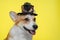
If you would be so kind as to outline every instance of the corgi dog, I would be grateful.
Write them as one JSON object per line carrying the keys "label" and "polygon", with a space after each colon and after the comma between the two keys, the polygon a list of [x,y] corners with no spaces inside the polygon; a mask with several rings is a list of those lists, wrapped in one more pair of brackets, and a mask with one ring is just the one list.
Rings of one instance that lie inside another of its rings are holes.
{"label": "corgi dog", "polygon": [[[38,27],[36,23],[36,20],[35,15],[37,14],[32,13],[19,13],[17,14],[16,12],[12,11],[10,13],[11,20],[12,19],[15,23],[9,32],[6,39],[4,40],[32,40],[32,36],[35,35],[36,31],[36,30]],[[32,10],[28,11],[30,12]]]}

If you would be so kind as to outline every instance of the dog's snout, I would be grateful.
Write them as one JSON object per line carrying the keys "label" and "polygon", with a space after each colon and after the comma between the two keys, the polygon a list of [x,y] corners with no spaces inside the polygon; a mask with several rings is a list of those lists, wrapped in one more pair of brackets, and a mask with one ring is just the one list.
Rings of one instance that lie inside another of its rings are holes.
{"label": "dog's snout", "polygon": [[39,27],[37,25],[33,25],[33,28],[36,29]]}

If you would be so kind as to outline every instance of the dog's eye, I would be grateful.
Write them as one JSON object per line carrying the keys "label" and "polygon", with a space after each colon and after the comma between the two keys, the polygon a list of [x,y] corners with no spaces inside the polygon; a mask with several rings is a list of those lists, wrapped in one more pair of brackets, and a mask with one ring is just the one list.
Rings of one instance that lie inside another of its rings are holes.
{"label": "dog's eye", "polygon": [[36,21],[36,18],[34,18],[33,21]]}
{"label": "dog's eye", "polygon": [[29,21],[29,19],[27,18],[23,19],[26,21]]}

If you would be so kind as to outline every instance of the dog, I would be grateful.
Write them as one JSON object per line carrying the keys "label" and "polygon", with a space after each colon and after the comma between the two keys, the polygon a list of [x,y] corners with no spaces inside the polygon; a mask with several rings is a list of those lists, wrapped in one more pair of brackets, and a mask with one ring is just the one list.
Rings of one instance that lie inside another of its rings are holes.
{"label": "dog", "polygon": [[[4,40],[32,40],[32,36],[35,35],[36,31],[36,30],[38,27],[36,23],[36,17],[35,19],[36,14],[34,13],[33,12],[33,8],[28,9],[28,10],[24,8],[23,9],[24,5],[22,8],[22,13],[18,13],[18,15],[16,12],[12,11],[10,12],[10,16],[15,23],[9,32],[6,39]],[[27,4],[29,5],[30,4],[26,3],[23,5]]]}

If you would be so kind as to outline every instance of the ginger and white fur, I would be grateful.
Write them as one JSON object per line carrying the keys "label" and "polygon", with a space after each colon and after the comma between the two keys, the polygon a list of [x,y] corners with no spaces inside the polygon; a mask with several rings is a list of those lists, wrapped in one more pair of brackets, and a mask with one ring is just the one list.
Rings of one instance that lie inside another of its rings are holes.
{"label": "ginger and white fur", "polygon": [[[11,11],[10,14],[10,16],[15,23],[14,25],[9,32],[6,39],[4,40],[32,40],[32,34],[31,34],[22,27],[24,26],[30,30],[34,30],[32,26],[32,25],[36,24],[33,20],[35,17],[32,15],[25,15],[21,16],[23,15],[18,16],[15,12]],[[29,18],[30,21],[28,22],[23,19],[28,18]]]}

